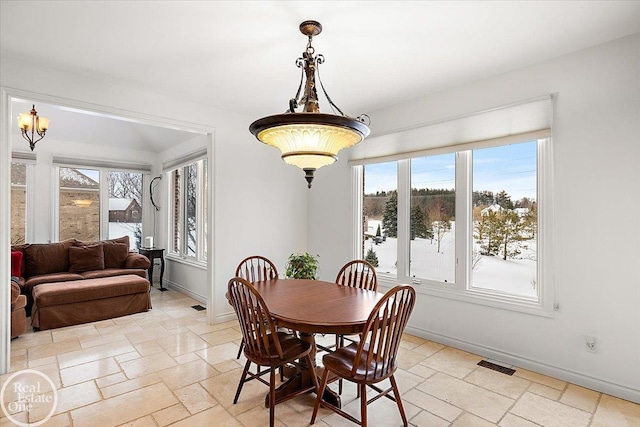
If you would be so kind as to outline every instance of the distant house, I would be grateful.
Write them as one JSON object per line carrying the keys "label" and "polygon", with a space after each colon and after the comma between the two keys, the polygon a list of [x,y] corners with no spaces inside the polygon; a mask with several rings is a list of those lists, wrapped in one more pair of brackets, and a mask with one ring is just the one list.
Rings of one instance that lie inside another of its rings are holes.
{"label": "distant house", "polygon": [[141,222],[141,207],[136,199],[116,198],[109,198],[109,222],[139,223]]}

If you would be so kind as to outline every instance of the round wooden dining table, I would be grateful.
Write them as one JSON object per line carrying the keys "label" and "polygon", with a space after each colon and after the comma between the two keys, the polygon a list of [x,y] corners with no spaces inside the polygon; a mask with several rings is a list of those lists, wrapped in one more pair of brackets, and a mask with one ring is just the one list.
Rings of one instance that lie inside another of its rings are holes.
{"label": "round wooden dining table", "polygon": [[[302,339],[312,344],[312,360],[315,360],[315,333],[332,334],[357,334],[363,331],[364,326],[372,310],[383,295],[374,291],[360,289],[317,280],[295,279],[275,279],[252,283],[261,295],[278,326],[298,331]],[[288,380],[279,387],[276,392],[277,397],[312,385],[311,378],[306,370],[289,376]],[[327,388],[323,398],[337,407],[341,407],[339,396]]]}

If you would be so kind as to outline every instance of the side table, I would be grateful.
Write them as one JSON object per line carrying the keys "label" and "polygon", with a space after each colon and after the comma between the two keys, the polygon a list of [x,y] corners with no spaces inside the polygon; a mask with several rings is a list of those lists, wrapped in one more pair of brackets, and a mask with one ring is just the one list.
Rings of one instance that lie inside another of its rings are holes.
{"label": "side table", "polygon": [[159,290],[163,292],[169,290],[166,288],[164,288],[162,284],[165,266],[164,253],[164,249],[158,248],[147,248],[139,247],[139,254],[146,256],[150,260],[151,264],[148,270],[148,275],[151,286],[153,286],[153,277],[154,263],[154,259],[160,259],[161,263]]}

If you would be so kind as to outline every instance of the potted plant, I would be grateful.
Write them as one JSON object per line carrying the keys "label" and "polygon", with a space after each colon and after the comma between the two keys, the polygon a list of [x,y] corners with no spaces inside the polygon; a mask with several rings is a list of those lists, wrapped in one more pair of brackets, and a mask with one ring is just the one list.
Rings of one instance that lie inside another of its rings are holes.
{"label": "potted plant", "polygon": [[315,280],[318,266],[318,262],[317,257],[305,252],[306,253],[291,254],[287,261],[285,274],[287,278],[304,279],[308,279]]}

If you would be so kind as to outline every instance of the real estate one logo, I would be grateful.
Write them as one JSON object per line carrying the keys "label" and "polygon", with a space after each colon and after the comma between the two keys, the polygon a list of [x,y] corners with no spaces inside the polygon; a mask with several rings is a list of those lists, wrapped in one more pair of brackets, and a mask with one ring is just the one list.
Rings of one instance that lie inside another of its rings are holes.
{"label": "real estate one logo", "polygon": [[45,374],[36,370],[28,369],[16,372],[9,376],[0,389],[0,405],[5,416],[16,425],[22,427],[32,426],[33,427],[41,425],[48,421],[55,412],[58,401],[57,390],[52,380]]}

